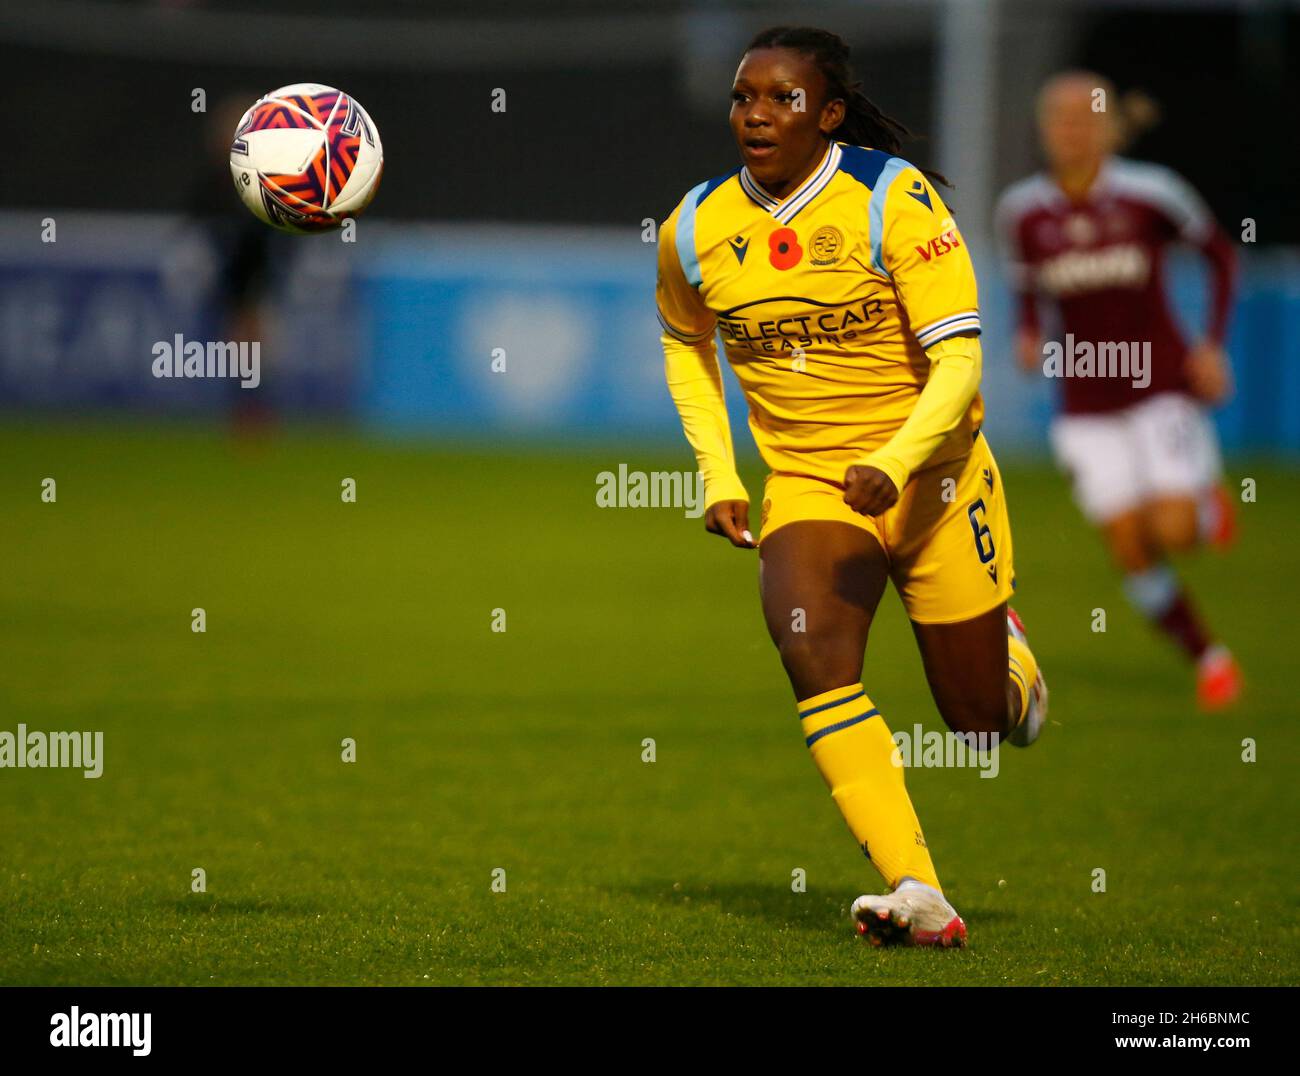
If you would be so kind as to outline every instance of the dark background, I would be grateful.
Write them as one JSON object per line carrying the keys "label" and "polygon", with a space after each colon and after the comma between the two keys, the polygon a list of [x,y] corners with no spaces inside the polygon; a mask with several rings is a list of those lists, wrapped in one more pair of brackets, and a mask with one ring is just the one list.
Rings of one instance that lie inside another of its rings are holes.
{"label": "dark background", "polygon": [[[0,103],[14,139],[0,202],[19,208],[183,209],[191,202],[194,177],[206,171],[203,118],[190,111],[190,90],[204,87],[210,112],[226,97],[249,101],[286,81],[311,80],[342,86],[364,103],[383,133],[388,166],[378,215],[403,218],[624,223],[666,214],[686,187],[735,164],[726,122],[730,70],[740,51],[723,47],[706,68],[682,41],[707,42],[712,33],[691,23],[692,10],[710,18],[718,5],[547,3],[547,18],[571,21],[530,46],[529,19],[539,5],[503,2],[423,4],[385,0],[365,5],[367,15],[382,18],[358,35],[355,51],[338,44],[357,5],[335,2],[303,6],[335,21],[329,45],[316,45],[307,14],[300,44],[235,37],[232,49],[214,40],[196,58],[169,58],[194,15],[223,14],[223,26],[236,27],[242,9],[267,13],[259,4],[49,4],[0,8]],[[1202,5],[1135,7],[1069,5],[1069,41],[1053,42],[1053,67],[1084,64],[1112,77],[1122,90],[1141,87],[1162,105],[1163,120],[1127,152],[1171,165],[1190,179],[1226,223],[1254,216],[1262,244],[1300,241],[1300,214],[1294,213],[1294,109],[1300,94],[1300,13],[1292,5],[1264,4],[1206,10]],[[849,37],[869,96],[922,135],[936,130],[933,21],[938,4],[727,9],[725,39],[743,39],[774,20],[819,22]],[[999,188],[1037,165],[1031,107],[1011,83],[1026,62],[1010,35],[1042,12],[1032,4],[1007,3],[1000,17],[1009,36],[998,65],[1019,96],[999,109],[996,183]],[[127,41],[104,29],[65,31],[79,10],[147,18]],[[920,165],[935,165],[933,143],[923,136],[908,151]],[[498,85],[508,93],[508,111],[492,115],[489,96]],[[711,111],[707,89],[690,90],[692,77],[716,88]],[[890,33],[872,33],[874,7]],[[275,13],[290,20],[297,7],[277,5]]]}

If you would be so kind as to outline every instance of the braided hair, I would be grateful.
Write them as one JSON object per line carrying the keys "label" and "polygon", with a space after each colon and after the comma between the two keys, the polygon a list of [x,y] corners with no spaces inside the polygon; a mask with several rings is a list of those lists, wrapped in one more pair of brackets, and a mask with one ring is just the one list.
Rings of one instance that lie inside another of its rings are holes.
{"label": "braided hair", "polygon": [[[903,142],[914,135],[905,125],[884,113],[862,92],[861,81],[855,80],[850,59],[850,48],[843,38],[831,32],[811,27],[778,27],[764,29],[752,39],[745,51],[768,48],[790,49],[811,59],[826,80],[828,100],[842,99],[845,107],[844,120],[829,134],[832,139],[854,145],[871,147],[896,155],[900,153]],[[936,172],[921,170],[930,179],[945,186],[952,186],[944,176]]]}

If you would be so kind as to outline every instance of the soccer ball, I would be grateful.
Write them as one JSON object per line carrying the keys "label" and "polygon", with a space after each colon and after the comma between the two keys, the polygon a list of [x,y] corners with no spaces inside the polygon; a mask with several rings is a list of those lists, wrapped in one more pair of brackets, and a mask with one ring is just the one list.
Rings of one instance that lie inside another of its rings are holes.
{"label": "soccer ball", "polygon": [[320,232],[338,227],[345,218],[358,216],[375,196],[382,175],[383,155],[378,130],[358,101],[336,89],[313,82],[285,86],[262,97],[241,117],[231,145],[230,167],[239,196],[252,213],[268,224],[295,233]]}

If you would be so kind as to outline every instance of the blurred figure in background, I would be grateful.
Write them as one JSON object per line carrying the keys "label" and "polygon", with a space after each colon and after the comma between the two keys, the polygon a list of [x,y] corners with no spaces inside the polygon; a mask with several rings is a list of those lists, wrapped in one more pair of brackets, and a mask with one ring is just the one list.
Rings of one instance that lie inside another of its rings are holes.
{"label": "blurred figure in background", "polygon": [[[1017,353],[1023,369],[1060,377],[1060,411],[1052,426],[1052,446],[1062,468],[1071,476],[1076,500],[1087,519],[1099,529],[1123,578],[1126,595],[1141,614],[1181,648],[1196,666],[1199,702],[1209,710],[1227,706],[1239,696],[1242,678],[1230,651],[1215,641],[1169,562],[1170,555],[1207,544],[1223,550],[1234,540],[1233,506],[1223,486],[1218,440],[1206,409],[1228,399],[1232,382],[1223,346],[1235,284],[1235,256],[1228,238],[1196,192],[1181,177],[1164,167],[1118,158],[1115,151],[1155,115],[1149,99],[1119,99],[1110,81],[1091,72],[1058,74],[1045,85],[1038,100],[1038,124],[1048,170],[1014,184],[1000,199],[997,218],[1018,299]],[[1197,248],[1210,268],[1204,337],[1189,347],[1167,304],[1163,266],[1168,247],[1181,241]],[[1063,345],[1046,341],[1038,319],[1041,299],[1054,308]],[[1044,363],[1055,349],[1055,358],[1091,356],[1086,363]],[[1113,358],[1123,353],[1133,360],[1122,367]]]}
{"label": "blurred figure in background", "polygon": [[[261,302],[265,289],[274,232],[246,211],[234,190],[229,163],[230,143],[243,113],[259,96],[255,93],[225,97],[212,109],[207,127],[204,152],[190,198],[190,216],[203,232],[217,263],[210,297],[216,318],[214,331],[226,341],[258,343],[264,370],[267,362]],[[228,382],[232,431],[238,438],[267,433],[273,415],[264,389],[244,390],[233,380]]]}

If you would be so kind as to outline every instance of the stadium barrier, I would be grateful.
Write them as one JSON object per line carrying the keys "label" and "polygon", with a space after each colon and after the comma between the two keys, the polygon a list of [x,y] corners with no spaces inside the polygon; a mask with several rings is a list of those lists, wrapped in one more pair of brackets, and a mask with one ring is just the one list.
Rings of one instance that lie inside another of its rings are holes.
{"label": "stadium barrier", "polygon": [[[276,409],[292,414],[349,417],[377,430],[438,436],[632,437],[681,443],[679,428],[663,382],[653,297],[655,249],[638,230],[470,225],[408,225],[362,220],[350,245],[337,234],[310,238],[272,236],[258,332],[262,366],[257,392]],[[221,412],[242,391],[235,377],[157,377],[155,359],[160,343],[233,341],[221,301],[222,260],[213,231],[172,216],[0,213],[0,402],[7,413],[100,409],[183,415]],[[1243,253],[1243,286],[1229,341],[1237,378],[1237,397],[1216,416],[1227,450],[1300,454],[1300,252],[1286,249]],[[977,259],[984,324],[986,429],[1005,452],[1041,452],[1052,407],[1051,385],[1022,375],[1013,367],[1011,300],[995,259]],[[1201,268],[1186,256],[1170,266],[1175,307],[1190,327],[1202,311]],[[735,383],[729,381],[730,406],[739,425],[745,414]],[[55,242],[42,242],[42,222],[48,217],[58,224]]]}

